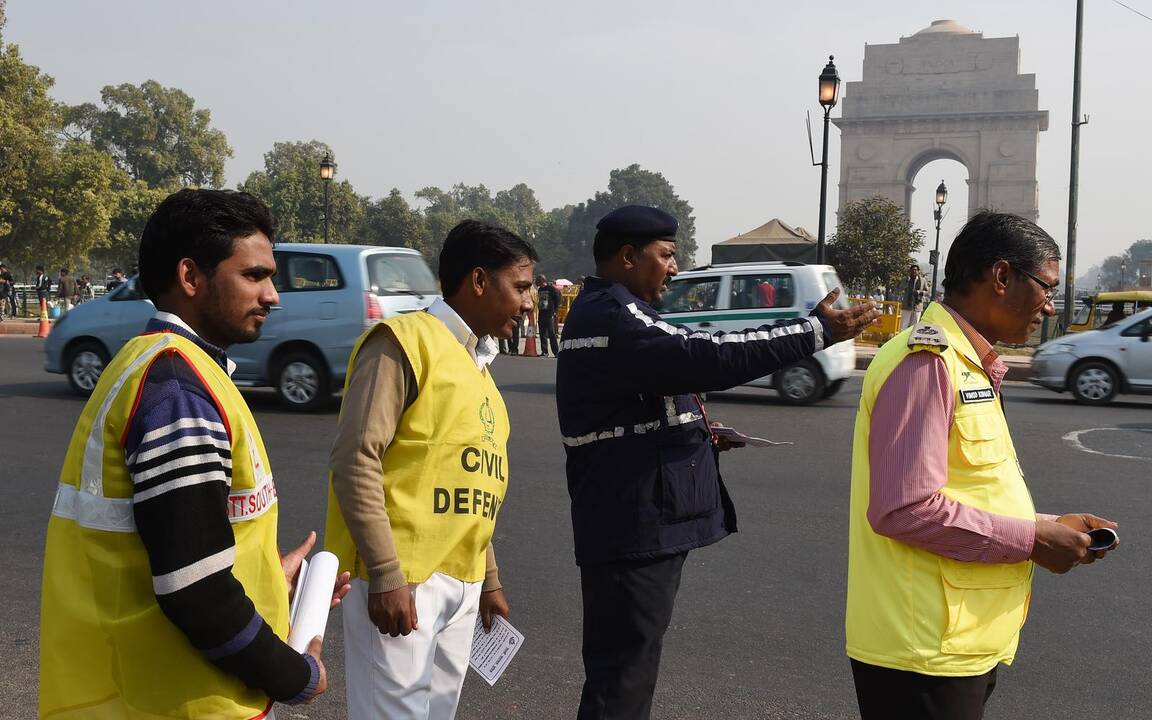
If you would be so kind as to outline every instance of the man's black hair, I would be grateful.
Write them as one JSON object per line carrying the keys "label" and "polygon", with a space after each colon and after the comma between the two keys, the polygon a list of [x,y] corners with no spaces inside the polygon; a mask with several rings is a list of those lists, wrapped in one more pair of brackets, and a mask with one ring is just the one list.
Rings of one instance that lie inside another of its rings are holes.
{"label": "man's black hair", "polygon": [[45,270],[44,266],[42,265],[35,265],[35,270],[39,272],[44,272]]}
{"label": "man's black hair", "polygon": [[119,268],[118,267],[112,269],[112,274],[120,273],[124,272]]}
{"label": "man's black hair", "polygon": [[946,293],[964,295],[982,276],[984,271],[1000,260],[1004,260],[1015,270],[1036,274],[1046,262],[1061,260],[1060,248],[1050,235],[1033,222],[1017,215],[987,211],[980,211],[971,217],[956,237],[948,253],[942,284]]}
{"label": "man's black hair", "polygon": [[438,271],[442,294],[446,297],[453,295],[473,270],[478,267],[490,272],[515,264],[525,258],[533,262],[538,261],[538,255],[530,243],[504,228],[470,219],[459,223],[447,235],[439,257]]}
{"label": "man's black hair", "polygon": [[146,294],[155,301],[176,284],[176,264],[183,258],[191,258],[201,270],[211,277],[219,263],[231,256],[235,239],[262,232],[274,243],[276,222],[266,205],[250,194],[231,190],[183,189],[167,197],[157,208],[148,220],[141,237],[138,256],[139,282]]}

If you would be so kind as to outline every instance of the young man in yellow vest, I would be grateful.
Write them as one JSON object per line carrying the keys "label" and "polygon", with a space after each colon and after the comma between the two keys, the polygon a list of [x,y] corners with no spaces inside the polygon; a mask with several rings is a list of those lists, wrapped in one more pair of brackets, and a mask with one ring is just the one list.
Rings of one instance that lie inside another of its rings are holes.
{"label": "young man in yellow vest", "polygon": [[506,445],[510,429],[505,405],[487,367],[498,353],[496,338],[509,339],[521,315],[530,310],[535,252],[530,244],[504,229],[470,220],[458,224],[448,235],[438,261],[443,296],[425,311],[385,320],[360,337],[350,360],[337,435],[331,455],[331,482],[325,544],[355,576],[343,612],[349,719],[358,720],[426,718],[445,720],[455,715],[479,611],[485,628],[491,628],[492,614],[509,615],[490,542],[509,476]]}
{"label": "young man in yellow vest", "polygon": [[[229,376],[232,365],[224,350],[233,343],[254,341],[278,295],[272,286],[274,221],[264,204],[250,195],[230,191],[182,190],[163,201],[148,221],[140,242],[140,282],[158,310],[143,334],[129,341],[108,365],[78,421],[66,456],[48,528],[41,608],[39,713],[41,718],[102,719],[204,718],[241,719],[270,717],[273,702],[304,703],[325,691],[327,682],[317,637],[304,655],[287,646],[289,587],[316,535],[282,559],[277,548],[277,493],[257,424]],[[333,598],[333,606],[350,589],[344,575]]]}
{"label": "young man in yellow vest", "polygon": [[1024,343],[1045,316],[1055,315],[1052,302],[1059,280],[1059,250],[1052,238],[1035,224],[1015,215],[983,212],[972,217],[953,242],[946,264],[943,301],[929,305],[919,322],[881,347],[866,374],[855,429],[851,494],[848,594],[846,619],[847,645],[863,720],[902,718],[978,720],[995,685],[997,665],[1012,663],[1027,611],[1034,563],[1059,574],[1104,556],[1105,551],[1089,551],[1089,530],[1117,525],[1089,514],[1037,515],[1005,421],[1000,386],[1007,368],[992,348],[996,342]]}

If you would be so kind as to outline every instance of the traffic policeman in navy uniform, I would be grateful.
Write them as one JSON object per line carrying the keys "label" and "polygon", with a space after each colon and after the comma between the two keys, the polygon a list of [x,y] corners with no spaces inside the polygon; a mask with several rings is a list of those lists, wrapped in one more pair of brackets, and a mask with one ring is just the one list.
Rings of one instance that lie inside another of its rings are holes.
{"label": "traffic policeman in navy uniform", "polygon": [[751,381],[860,333],[879,316],[871,303],[840,311],[831,307],[840,291],[832,291],[810,316],[732,333],[697,332],[662,321],[656,309],[669,279],[676,274],[676,218],[656,207],[624,206],[599,221],[593,249],[597,268],[571,307],[564,326],[557,370],[557,406],[563,439],[577,563],[580,567],[583,602],[583,657],[586,675],[578,718],[638,720],[649,716],[658,673],[663,637],[670,620],[685,558],[690,550],[713,544],[736,530],[735,512],[718,470],[718,445],[709,429],[697,393],[722,390]]}

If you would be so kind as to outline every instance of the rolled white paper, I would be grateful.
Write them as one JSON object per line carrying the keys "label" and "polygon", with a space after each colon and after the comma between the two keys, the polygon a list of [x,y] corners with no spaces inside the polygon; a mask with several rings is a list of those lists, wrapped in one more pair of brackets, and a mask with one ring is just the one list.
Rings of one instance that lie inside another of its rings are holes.
{"label": "rolled white paper", "polygon": [[315,554],[309,562],[298,601],[294,621],[291,626],[287,643],[298,652],[304,652],[314,636],[324,636],[339,564],[337,557],[330,552],[322,551]]}

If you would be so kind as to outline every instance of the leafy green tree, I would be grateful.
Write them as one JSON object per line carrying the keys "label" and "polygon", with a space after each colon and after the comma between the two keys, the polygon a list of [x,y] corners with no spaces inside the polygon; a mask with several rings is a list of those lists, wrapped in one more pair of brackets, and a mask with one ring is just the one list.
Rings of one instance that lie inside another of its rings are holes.
{"label": "leafy green tree", "polygon": [[127,272],[138,260],[139,240],[148,219],[162,200],[170,194],[170,189],[150,187],[146,182],[133,179],[121,172],[114,187],[118,205],[110,223],[106,246],[94,249],[90,257],[95,266],[105,272],[117,266]]}
{"label": "leafy green tree", "polygon": [[[116,204],[113,187],[118,173],[110,158],[85,143],[62,138],[64,109],[47,95],[54,80],[23,61],[17,46],[0,44],[0,254],[24,269],[40,261],[50,265],[82,263],[92,248],[106,243],[107,229]],[[0,23],[4,17],[0,6]]]}
{"label": "leafy green tree", "polygon": [[320,178],[319,165],[325,154],[336,156],[326,144],[314,140],[309,142],[287,142],[275,143],[272,150],[264,155],[265,169],[251,173],[238,188],[257,196],[270,206],[279,223],[278,239],[287,242],[324,242],[325,182],[330,182],[330,243],[358,243],[365,214],[365,200],[357,195],[349,181],[324,180]]}
{"label": "leafy green tree", "polygon": [[901,207],[887,198],[878,195],[847,204],[840,209],[836,233],[829,239],[827,248],[829,260],[837,269],[839,276],[849,290],[859,293],[866,293],[881,285],[889,288],[898,287],[907,273],[910,257],[923,246],[924,230],[914,228]]}
{"label": "leafy green tree", "polygon": [[645,170],[636,163],[625,168],[611,171],[607,192],[595,192],[592,198],[573,207],[565,240],[569,248],[571,258],[565,270],[572,275],[585,275],[593,271],[592,244],[596,233],[595,226],[604,215],[620,207],[633,204],[659,207],[677,218],[679,226],[677,237],[677,262],[682,270],[694,267],[694,256],[697,249],[692,205],[677,195],[673,186],[661,173]]}
{"label": "leafy green tree", "polygon": [[366,201],[362,241],[367,244],[411,248],[423,251],[427,242],[423,216],[411,207],[398,190],[393,188],[387,197],[374,201]]}
{"label": "leafy green tree", "polygon": [[138,86],[129,84],[103,87],[100,106],[88,103],[70,108],[67,115],[68,128],[74,137],[85,137],[99,150],[109,153],[132,178],[156,187],[202,186],[219,187],[223,184],[225,160],[234,154],[223,132],[212,127],[210,110],[196,108],[194,99],[178,88],[166,88],[151,79]]}
{"label": "leafy green tree", "polygon": [[[1145,263],[1144,268],[1147,273],[1147,263],[1152,261],[1152,240],[1142,238],[1131,245],[1123,253],[1106,258],[1100,269],[1100,285],[1102,290],[1106,291],[1110,290],[1134,288],[1138,284],[1141,262]],[[1095,284],[1088,286],[1094,291]],[[1125,266],[1122,272],[1121,268],[1122,262]]]}

